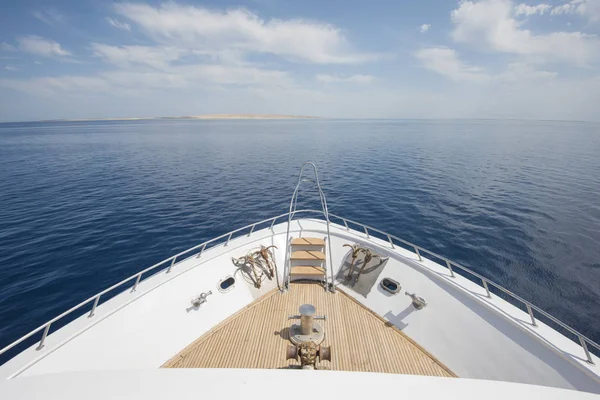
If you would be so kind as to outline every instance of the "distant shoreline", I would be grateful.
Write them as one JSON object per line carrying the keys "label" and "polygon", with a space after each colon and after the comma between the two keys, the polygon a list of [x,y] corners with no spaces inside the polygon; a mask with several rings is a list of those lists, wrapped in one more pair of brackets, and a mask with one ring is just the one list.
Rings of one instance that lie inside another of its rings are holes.
{"label": "distant shoreline", "polygon": [[206,114],[208,115],[165,117],[132,117],[108,118],[57,119],[41,120],[0,121],[0,126],[6,124],[37,123],[80,122],[107,121],[133,121],[156,120],[335,120],[358,121],[412,121],[439,122],[446,121],[453,122],[460,121],[505,122],[509,121],[524,122],[579,123],[583,123],[600,124],[600,120],[596,121],[592,120],[565,120],[529,119],[507,118],[502,119],[494,118],[466,118],[462,117],[450,118],[398,118],[336,117],[328,117],[289,115],[235,114]]}
{"label": "distant shoreline", "polygon": [[319,119],[322,117],[311,116],[289,115],[265,114],[204,114],[206,115],[188,116],[162,117],[134,117],[112,118],[92,118],[70,119],[58,119],[35,121],[31,122],[75,122],[98,121],[128,121],[151,120],[271,120],[294,119]]}

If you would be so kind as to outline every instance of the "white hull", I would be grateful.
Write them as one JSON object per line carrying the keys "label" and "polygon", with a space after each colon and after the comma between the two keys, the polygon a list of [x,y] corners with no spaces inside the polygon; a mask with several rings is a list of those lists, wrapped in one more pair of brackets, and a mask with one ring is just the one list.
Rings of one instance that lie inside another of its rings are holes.
{"label": "white hull", "polygon": [[[330,227],[333,268],[339,267],[349,251],[344,243],[362,243],[390,257],[379,278],[390,277],[401,283],[403,290],[417,293],[428,301],[427,307],[418,311],[412,308],[410,299],[402,293],[393,297],[375,285],[366,298],[342,286],[338,287],[364,305],[393,324],[452,370],[458,377],[524,383],[600,393],[598,359],[592,354],[593,364],[586,361],[582,347],[539,321],[533,327],[530,315],[493,294],[489,298],[483,287],[457,274],[453,278],[446,267],[397,246],[393,248],[388,241],[332,223]],[[215,289],[219,281],[235,272],[230,257],[237,257],[262,244],[279,246],[274,254],[282,281],[287,223],[261,229],[232,238],[227,245],[221,244],[204,251],[199,259],[196,255],[174,265],[169,274],[165,269],[141,281],[132,293],[131,287],[97,307],[93,317],[88,317],[89,306],[81,317],[47,337],[41,351],[33,346],[0,367],[0,376],[4,378],[29,377],[64,372],[157,369],[186,346],[220,322],[276,287],[276,280],[265,281],[260,291],[239,278],[233,290],[224,294]],[[292,221],[291,230],[294,236],[325,236],[327,225],[323,220],[301,219]],[[191,298],[210,289],[213,293],[198,310],[189,310]]]}
{"label": "white hull", "polygon": [[[392,398],[424,399],[497,400],[515,399],[574,400],[598,399],[597,395],[538,386],[493,381],[427,377],[411,375],[381,374],[349,372],[325,371],[247,370],[206,369],[201,370],[177,370],[111,371],[49,375],[0,382],[0,392],[8,399],[32,399],[91,400],[124,399],[162,400],[167,399],[188,400],[223,398],[242,398],[266,400],[280,400],[283,396],[290,400],[304,400],[316,392],[320,398],[358,400]],[[303,386],[309,381],[309,389]]]}

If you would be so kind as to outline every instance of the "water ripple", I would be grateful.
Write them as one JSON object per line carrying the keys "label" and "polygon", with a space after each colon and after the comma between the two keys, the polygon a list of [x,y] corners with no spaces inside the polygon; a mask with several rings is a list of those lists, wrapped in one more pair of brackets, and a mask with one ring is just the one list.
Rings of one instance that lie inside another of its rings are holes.
{"label": "water ripple", "polygon": [[[600,196],[600,138],[597,124],[579,123],[465,120],[461,121],[161,121],[30,124],[0,124],[0,348],[48,319],[114,283],[177,252],[237,227],[286,212],[300,164],[307,159],[318,163],[332,212],[392,233],[444,255],[492,279],[538,305],[595,340],[600,342],[600,207],[597,200]],[[300,198],[300,207],[319,207],[313,192],[310,198]]]}

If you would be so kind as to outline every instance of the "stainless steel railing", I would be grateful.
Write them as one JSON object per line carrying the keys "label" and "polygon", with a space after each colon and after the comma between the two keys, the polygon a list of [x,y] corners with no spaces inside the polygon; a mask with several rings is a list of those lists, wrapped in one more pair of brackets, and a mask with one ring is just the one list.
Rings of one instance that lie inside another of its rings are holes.
{"label": "stainless steel railing", "polygon": [[[329,256],[329,262],[326,262],[325,269],[325,286],[334,293],[335,291],[335,279],[333,271],[333,267],[330,230],[330,222],[327,202],[326,197],[321,187],[317,166],[311,162],[305,162],[301,167],[297,183],[290,202],[287,227],[286,240],[285,262],[284,266],[283,287],[279,290],[288,290],[291,280],[291,258],[290,225],[292,220],[296,213],[298,197],[302,182],[311,182],[315,183],[319,196],[322,210],[320,210],[326,221],[327,241],[327,252]],[[312,167],[314,179],[303,178],[304,169]],[[330,274],[331,283],[328,282],[330,278],[326,275],[328,270]]]}
{"label": "stainless steel railing", "polygon": [[394,240],[412,248],[419,261],[423,261],[421,252],[425,253],[442,260],[445,262],[452,278],[456,278],[454,270],[456,268],[480,279],[482,285],[486,292],[486,297],[491,298],[490,285],[500,290],[515,300],[523,304],[526,308],[531,320],[531,325],[536,328],[537,324],[534,314],[534,310],[557,324],[577,337],[584,352],[588,363],[595,364],[587,347],[587,343],[600,351],[600,345],[554,317],[531,303],[498,284],[467,268],[445,257],[424,248],[375,228],[330,213],[329,216],[336,218],[342,221],[346,229],[349,230],[348,222],[361,227],[369,240],[370,236],[369,230],[377,232],[386,237],[392,249],[395,248]]}
{"label": "stainless steel railing", "polygon": [[[114,290],[135,279],[131,292],[135,291],[142,280],[143,275],[171,262],[164,272],[168,274],[178,264],[192,257],[200,258],[205,250],[220,245],[227,246],[233,237],[251,236],[257,226],[271,222],[269,229],[273,229],[277,220],[283,217],[293,217],[297,214],[304,213],[323,214],[323,210],[295,210],[290,213],[286,213],[245,226],[204,242],[168,258],[127,278],[89,298],[47,322],[0,350],[1,355],[37,333],[43,330],[42,336],[36,350],[42,349],[52,324],[88,304],[94,302],[87,318],[93,318],[101,296]],[[526,300],[506,289],[500,285],[465,267],[440,255],[398,237],[364,224],[329,213],[329,216],[337,219],[342,222],[346,230],[350,230],[349,223],[361,227],[365,234],[367,239],[372,240],[371,232],[376,232],[386,238],[390,245],[391,250],[396,248],[398,242],[413,249],[418,261],[423,261],[422,252],[444,261],[453,279],[455,275],[455,269],[461,270],[479,279],[486,292],[487,297],[491,298],[490,286],[494,287],[503,292],[526,307],[533,327],[537,326],[534,311],[544,316],[577,337],[584,352],[588,363],[595,364],[587,346],[588,344],[600,351],[600,345]],[[201,250],[183,259],[181,257],[199,249]],[[250,232],[241,234],[240,233],[250,228]],[[224,243],[218,241],[227,238]]]}
{"label": "stainless steel railing", "polygon": [[[92,318],[95,314],[95,311],[101,297],[102,296],[134,280],[135,282],[132,287],[131,292],[135,291],[142,279],[143,275],[160,267],[170,263],[166,269],[165,273],[170,273],[173,267],[177,264],[195,256],[199,258],[206,249],[211,244],[217,245],[222,243],[215,243],[222,239],[227,238],[223,245],[227,246],[234,235],[250,228],[250,232],[246,235],[250,236],[257,225],[271,222],[270,228],[272,229],[277,219],[287,216],[290,213],[286,213],[242,227],[209,240],[179,253],[149,267],[117,283],[80,303],[38,327],[14,342],[0,350],[1,355],[19,344],[35,334],[43,330],[41,339],[36,349],[40,350],[44,347],[45,341],[50,329],[51,325],[66,316],[80,309],[86,305],[93,302],[88,318]],[[200,248],[200,252],[192,255],[183,259],[181,257]]]}

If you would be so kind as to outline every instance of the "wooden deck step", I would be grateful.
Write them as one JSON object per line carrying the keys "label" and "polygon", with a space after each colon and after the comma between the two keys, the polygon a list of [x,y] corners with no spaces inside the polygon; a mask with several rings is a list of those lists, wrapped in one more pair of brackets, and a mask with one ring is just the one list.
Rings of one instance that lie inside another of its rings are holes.
{"label": "wooden deck step", "polygon": [[294,266],[292,267],[291,268],[291,274],[292,276],[296,275],[309,276],[316,276],[320,277],[326,274],[324,268],[315,266]]}
{"label": "wooden deck step", "polygon": [[320,261],[325,260],[325,254],[322,252],[309,250],[311,251],[294,251],[291,253],[290,260],[316,260]]}
{"label": "wooden deck step", "polygon": [[301,237],[299,238],[293,238],[291,242],[292,245],[296,245],[298,246],[302,245],[307,246],[322,246],[326,245],[324,240],[320,238],[308,237]]}

